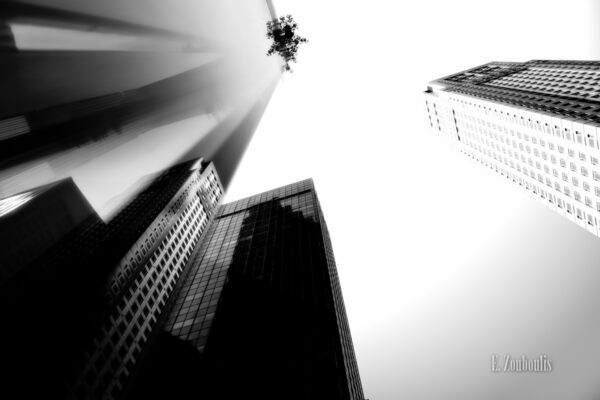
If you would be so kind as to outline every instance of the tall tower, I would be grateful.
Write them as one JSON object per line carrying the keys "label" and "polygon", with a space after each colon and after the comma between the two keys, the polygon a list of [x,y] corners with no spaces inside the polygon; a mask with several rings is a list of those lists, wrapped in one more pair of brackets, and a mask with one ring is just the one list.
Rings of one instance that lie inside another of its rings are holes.
{"label": "tall tower", "polygon": [[1,398],[63,398],[125,398],[160,324],[192,251],[196,246],[247,147],[281,75],[281,61],[266,55],[265,23],[272,18],[267,2],[180,2],[168,5],[160,0],[107,1],[100,4],[66,1],[14,0],[0,14],[2,64],[0,80],[7,89],[0,94],[0,234],[12,248],[0,251],[0,309],[7,327],[0,332],[0,368],[9,371],[0,390]]}
{"label": "tall tower", "polygon": [[547,205],[595,235],[600,235],[600,150],[598,141],[600,136],[600,61],[559,61],[533,60],[525,63],[493,62],[433,81],[424,93],[431,128],[444,134],[457,144],[461,151],[528,190]]}
{"label": "tall tower", "polygon": [[92,208],[83,196],[72,179],[66,179],[9,197],[0,200],[0,240],[3,248],[0,252],[0,286],[12,276],[53,246],[66,235],[95,214]]}
{"label": "tall tower", "polygon": [[[138,195],[107,224],[95,215],[91,215],[30,265],[22,268],[0,286],[0,309],[9,323],[1,333],[2,358],[3,370],[7,371],[6,384],[0,388],[3,397],[42,398],[90,398],[115,399],[123,395],[166,309],[181,273],[213,214],[224,190],[212,165],[196,160],[177,165],[152,178],[152,183]],[[39,207],[33,199],[17,211],[26,213],[28,207]]]}
{"label": "tall tower", "polygon": [[201,243],[192,255],[159,344],[140,384],[139,399],[148,394],[170,394],[176,397],[189,393],[198,393],[214,399],[364,399],[363,393],[332,249],[324,218],[311,180],[305,180],[221,206]]}
{"label": "tall tower", "polygon": [[167,4],[159,0],[106,1],[100,4],[68,1],[16,0],[4,5],[0,17],[0,30],[3,34],[0,86],[6,89],[0,95],[0,198],[8,197],[67,178],[72,178],[86,198],[104,220],[113,216],[113,208],[104,206],[143,176],[159,172],[184,161],[200,158],[213,162],[226,188],[281,76],[282,60],[267,56],[266,22],[273,18],[265,0],[246,2],[223,0],[217,3],[188,1]]}

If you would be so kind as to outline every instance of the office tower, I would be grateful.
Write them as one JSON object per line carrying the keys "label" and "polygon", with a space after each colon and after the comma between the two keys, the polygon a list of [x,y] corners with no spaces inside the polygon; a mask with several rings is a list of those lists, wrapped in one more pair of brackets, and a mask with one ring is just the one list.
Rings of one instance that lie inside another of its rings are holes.
{"label": "office tower", "polygon": [[0,249],[0,310],[6,327],[0,331],[0,368],[7,373],[0,388],[0,398],[125,398],[157,330],[184,266],[228,184],[256,128],[281,75],[281,61],[266,56],[265,22],[272,18],[266,2],[166,2],[153,0],[91,2],[16,0],[2,6],[0,14],[2,65],[0,103],[0,233],[6,244],[18,244]]}
{"label": "office tower", "polygon": [[193,253],[161,335],[140,379],[135,397],[142,398],[153,395],[183,398],[189,393],[197,393],[199,398],[222,399],[360,399],[364,398],[329,235],[312,180],[306,180],[220,206],[202,241]]}
{"label": "office tower", "polygon": [[57,243],[62,238],[76,228],[95,212],[82,195],[73,181],[69,178],[0,200],[0,240],[2,247],[0,254],[0,285]]}
{"label": "office tower", "polygon": [[561,61],[533,60],[525,63],[507,62],[493,62],[433,81],[424,94],[431,127],[456,142],[461,151],[530,191],[551,208],[596,235],[600,235],[600,153],[598,140],[600,135],[600,61]]}
{"label": "office tower", "polygon": [[64,0],[16,0],[3,5],[0,15],[0,29],[3,33],[0,84],[4,89],[0,95],[0,197],[4,198],[71,177],[101,218],[108,220],[123,203],[107,209],[106,204],[143,176],[164,170],[178,163],[200,157],[215,163],[225,189],[281,76],[281,60],[266,55],[265,23],[273,17],[265,0],[246,2],[224,0],[217,2],[182,1],[173,4],[158,0],[105,1],[101,3]]}
{"label": "office tower", "polygon": [[[122,396],[155,331],[186,262],[207,225],[224,190],[213,166],[198,159],[176,165],[150,179],[151,183],[108,223],[92,214],[40,257],[0,286],[0,309],[7,323],[1,334],[3,370],[7,372],[5,382],[0,389],[3,398],[93,398],[112,399]],[[12,212],[28,213],[30,207],[39,207],[33,199]]]}

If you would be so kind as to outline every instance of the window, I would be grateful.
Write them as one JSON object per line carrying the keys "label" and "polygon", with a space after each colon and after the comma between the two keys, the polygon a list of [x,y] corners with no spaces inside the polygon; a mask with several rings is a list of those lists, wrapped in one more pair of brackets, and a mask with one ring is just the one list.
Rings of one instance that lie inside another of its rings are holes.
{"label": "window", "polygon": [[573,209],[571,204],[570,203],[566,203],[566,208],[568,213],[572,214],[573,213]]}

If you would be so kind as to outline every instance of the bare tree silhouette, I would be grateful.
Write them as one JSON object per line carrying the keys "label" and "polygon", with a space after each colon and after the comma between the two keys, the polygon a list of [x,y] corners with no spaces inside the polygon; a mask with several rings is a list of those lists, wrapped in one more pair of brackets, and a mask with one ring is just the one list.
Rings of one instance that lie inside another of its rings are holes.
{"label": "bare tree silhouette", "polygon": [[285,61],[284,70],[291,72],[290,61],[296,62],[296,54],[301,43],[308,43],[307,39],[300,36],[295,33],[298,26],[296,22],[293,20],[292,16],[288,14],[277,19],[267,22],[267,38],[274,40],[266,55],[270,56],[277,52]]}

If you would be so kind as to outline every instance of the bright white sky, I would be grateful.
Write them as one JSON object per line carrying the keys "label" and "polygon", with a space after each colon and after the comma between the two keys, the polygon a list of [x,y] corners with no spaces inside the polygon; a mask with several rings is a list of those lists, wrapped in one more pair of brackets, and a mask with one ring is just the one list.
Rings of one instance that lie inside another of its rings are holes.
{"label": "bright white sky", "polygon": [[[299,33],[311,41],[300,49],[293,73],[282,78],[225,198],[230,201],[313,176],[330,230],[366,397],[373,400],[400,399],[586,398],[600,394],[594,357],[600,355],[598,308],[600,276],[594,262],[600,255],[599,240],[548,210],[513,185],[462,154],[429,129],[421,94],[430,80],[491,61],[524,61],[532,59],[600,59],[594,16],[600,11],[592,1],[510,0],[499,2],[467,1],[356,1],[276,0],[278,15],[291,13],[299,25]],[[491,353],[536,356],[550,352],[558,369],[548,376],[490,374],[489,365]]]}

